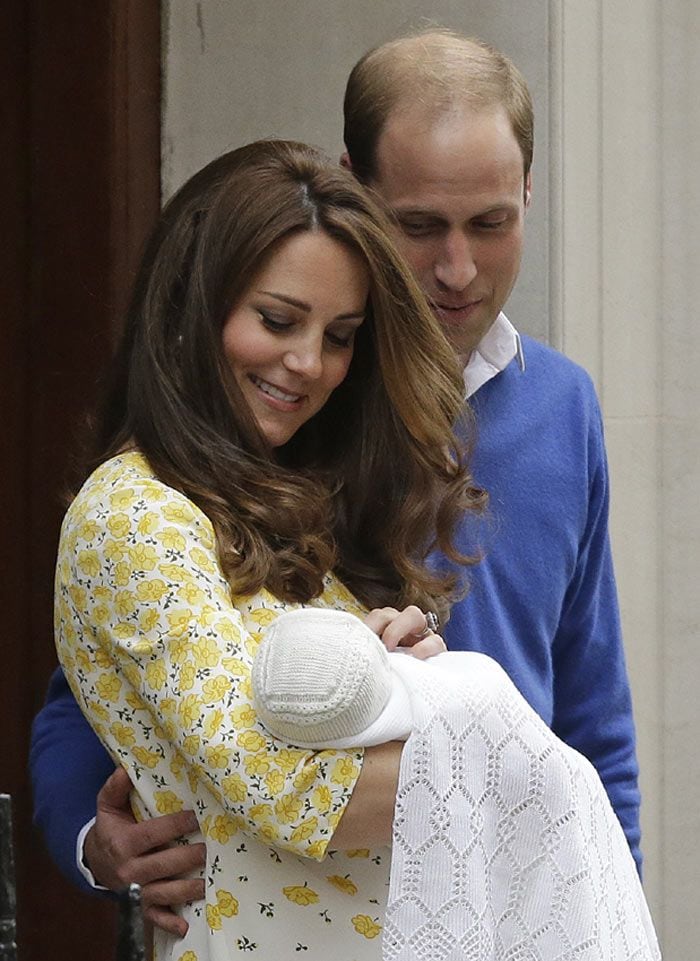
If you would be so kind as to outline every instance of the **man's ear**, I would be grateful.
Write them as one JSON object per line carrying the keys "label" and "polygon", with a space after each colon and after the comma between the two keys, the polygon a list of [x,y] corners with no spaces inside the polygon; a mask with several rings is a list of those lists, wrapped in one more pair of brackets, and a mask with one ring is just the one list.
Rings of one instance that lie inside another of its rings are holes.
{"label": "man's ear", "polygon": [[339,162],[340,166],[352,172],[352,165],[349,154],[346,149],[341,155]]}
{"label": "man's ear", "polygon": [[524,196],[524,200],[525,208],[529,207],[531,201],[532,189],[532,180],[531,171],[528,171],[525,181]]}

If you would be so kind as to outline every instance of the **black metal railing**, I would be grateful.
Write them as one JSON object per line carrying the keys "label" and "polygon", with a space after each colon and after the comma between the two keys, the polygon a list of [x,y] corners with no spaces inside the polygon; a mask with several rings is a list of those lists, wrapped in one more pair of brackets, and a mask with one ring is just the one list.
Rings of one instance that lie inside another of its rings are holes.
{"label": "black metal railing", "polygon": [[16,885],[14,865],[11,799],[9,795],[0,794],[0,961],[17,961],[16,928]]}
{"label": "black metal railing", "polygon": [[[0,961],[18,961],[16,917],[16,885],[14,865],[11,799],[9,795],[0,794]],[[119,908],[116,961],[146,961],[144,928],[141,901],[141,891],[139,885],[133,884],[119,894]]]}
{"label": "black metal railing", "polygon": [[145,961],[145,947],[144,926],[141,901],[141,890],[139,884],[132,884],[120,894],[119,899],[120,904],[118,924],[117,961]]}

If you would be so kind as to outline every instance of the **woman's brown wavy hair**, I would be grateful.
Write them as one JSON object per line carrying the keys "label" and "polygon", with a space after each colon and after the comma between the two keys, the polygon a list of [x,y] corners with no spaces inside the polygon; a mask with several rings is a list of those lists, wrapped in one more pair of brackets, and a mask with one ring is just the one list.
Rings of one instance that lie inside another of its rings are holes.
{"label": "woman's brown wavy hair", "polygon": [[[265,586],[281,600],[307,602],[323,590],[323,575],[331,569],[368,607],[414,603],[445,611],[445,598],[457,588],[455,575],[432,572],[425,564],[427,553],[436,547],[457,563],[470,562],[453,547],[453,531],[462,513],[480,508],[484,495],[474,487],[453,431],[463,406],[463,384],[452,350],[389,238],[386,217],[355,179],[308,146],[286,141],[261,141],[220,156],[189,180],[165,207],[140,269],[98,429],[98,462],[131,445],[141,450],[160,479],[198,503],[215,527],[221,563],[235,593],[250,594]],[[365,322],[359,330],[348,375],[323,408],[282,448],[273,449],[262,436],[227,364],[222,348],[222,327],[254,276],[292,234],[320,230],[360,254],[370,270],[370,293]]]}

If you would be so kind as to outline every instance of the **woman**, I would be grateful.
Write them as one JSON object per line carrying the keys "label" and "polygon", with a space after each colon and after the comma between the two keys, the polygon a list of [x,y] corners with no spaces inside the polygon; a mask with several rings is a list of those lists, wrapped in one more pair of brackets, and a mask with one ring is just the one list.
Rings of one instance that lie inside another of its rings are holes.
{"label": "woman", "polygon": [[[435,958],[645,961],[659,956],[629,852],[593,768],[546,730],[495,663],[480,655],[441,655],[421,665],[418,659],[445,650],[425,611],[444,610],[456,583],[424,563],[434,546],[459,562],[450,539],[457,515],[480,508],[484,496],[472,486],[451,429],[461,409],[461,380],[450,350],[385,234],[385,221],[353,179],[302,145],[264,141],[223,156],[195,176],[167,205],[142,267],[98,433],[97,463],[63,521],[56,580],[57,643],[61,660],[84,712],[136,788],[134,806],[142,818],[191,807],[207,844],[206,901],[183,909],[189,929],[182,941],[158,932],[155,959],[199,961],[248,953],[267,959]],[[293,693],[298,708],[294,730],[275,727],[276,710]],[[380,734],[366,732],[390,702],[395,681],[399,697]],[[276,632],[290,648],[281,659],[262,657]],[[329,713],[328,675],[342,696]],[[394,655],[391,670],[385,649],[401,646],[417,657]],[[310,716],[308,681],[321,693]],[[262,720],[289,740],[270,737]]]}
{"label": "woman", "polygon": [[427,569],[424,559],[434,546],[458,561],[450,537],[458,514],[480,506],[484,497],[472,487],[450,428],[461,410],[461,381],[452,354],[386,235],[384,218],[353,179],[301,145],[265,141],[222,156],[190,180],[166,207],[142,265],[97,437],[97,467],[76,497],[63,524],[56,579],[57,644],[61,661],[84,711],[117,762],[125,766],[137,788],[134,804],[142,818],[187,807],[195,810],[207,845],[206,904],[185,908],[189,934],[181,941],[157,934],[156,957],[192,961],[250,951],[267,958],[378,958],[389,867],[388,854],[401,744],[321,753],[292,749],[271,739],[257,718],[250,699],[250,663],[263,628],[281,612],[304,604],[367,615],[374,630],[427,654],[441,646],[423,635],[426,609],[445,609],[455,578]]}

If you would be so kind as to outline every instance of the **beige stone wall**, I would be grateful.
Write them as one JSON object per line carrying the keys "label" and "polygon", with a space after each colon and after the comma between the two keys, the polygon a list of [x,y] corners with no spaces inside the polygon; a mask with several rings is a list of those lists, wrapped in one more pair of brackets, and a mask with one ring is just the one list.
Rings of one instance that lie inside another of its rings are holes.
{"label": "beige stone wall", "polygon": [[535,201],[528,217],[528,239],[524,267],[510,303],[509,313],[520,328],[546,341],[550,335],[549,283],[548,278],[549,241],[547,230],[549,187],[549,72],[547,52],[550,19],[547,2],[527,2],[527,17],[513,18],[513,0],[482,0],[470,3],[458,0],[395,0],[271,0],[164,0],[165,39],[164,46],[165,90],[163,141],[163,187],[166,196],[193,172],[218,153],[263,136],[287,137],[314,143],[336,157],[342,150],[342,99],[346,79],[355,61],[369,48],[411,28],[430,22],[480,36],[499,45],[518,63],[528,79],[537,105],[538,125],[534,187]]}
{"label": "beige stone wall", "polygon": [[665,961],[682,961],[696,955],[700,934],[700,756],[696,744],[700,715],[696,688],[700,675],[700,593],[696,586],[700,564],[700,326],[695,319],[700,292],[700,107],[697,94],[700,77],[700,10],[694,0],[588,0],[563,0],[553,26],[555,143],[553,186],[560,244],[552,258],[552,278],[562,310],[553,343],[589,369],[596,381],[603,405],[613,486],[612,533],[627,650],[635,700],[642,772],[645,884],[663,940]]}

